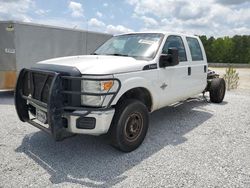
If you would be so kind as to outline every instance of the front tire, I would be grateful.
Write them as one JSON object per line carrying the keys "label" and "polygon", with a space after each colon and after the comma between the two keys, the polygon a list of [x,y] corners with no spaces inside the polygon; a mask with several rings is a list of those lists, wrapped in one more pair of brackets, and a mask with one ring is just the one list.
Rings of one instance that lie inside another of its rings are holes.
{"label": "front tire", "polygon": [[146,135],[148,129],[149,119],[149,115],[147,107],[141,102],[137,100],[132,99],[128,99],[123,101],[122,101],[116,106],[116,110],[112,123],[110,131],[112,143],[113,146],[118,149],[124,152],[130,152],[134,150],[141,145]]}
{"label": "front tire", "polygon": [[213,79],[212,79],[210,88],[209,92],[210,96],[210,101],[214,103],[221,103],[223,100],[225,95],[226,87],[225,80],[222,78],[215,78]]}

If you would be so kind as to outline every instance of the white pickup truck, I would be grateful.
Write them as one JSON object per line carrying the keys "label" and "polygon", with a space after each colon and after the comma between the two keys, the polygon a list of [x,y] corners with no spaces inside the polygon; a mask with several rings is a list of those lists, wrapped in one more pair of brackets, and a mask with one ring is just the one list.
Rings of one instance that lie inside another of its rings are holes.
{"label": "white pickup truck", "polygon": [[73,134],[85,134],[94,135],[109,134],[112,144],[121,151],[128,152],[135,150],[143,141],[147,132],[149,121],[149,113],[161,108],[186,99],[201,93],[209,92],[211,102],[219,103],[223,101],[225,93],[225,81],[216,74],[209,72],[205,52],[199,37],[180,34],[155,32],[153,33],[132,33],[115,36],[103,44],[91,55],[75,56],[52,59],[40,62],[30,69],[24,69],[20,72],[15,91],[15,104],[17,113],[21,121],[28,122],[50,134],[58,141]]}

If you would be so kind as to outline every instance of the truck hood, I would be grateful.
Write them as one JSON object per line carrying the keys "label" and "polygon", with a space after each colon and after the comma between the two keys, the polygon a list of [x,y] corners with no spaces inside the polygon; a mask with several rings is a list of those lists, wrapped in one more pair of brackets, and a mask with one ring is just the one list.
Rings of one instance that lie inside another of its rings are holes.
{"label": "truck hood", "polygon": [[59,58],[51,59],[39,62],[36,67],[41,67],[38,65],[48,65],[59,66],[65,66],[74,67],[78,69],[82,74],[111,74],[136,71],[142,70],[145,65],[149,64],[149,62],[144,60],[136,60],[135,58],[129,57],[114,56],[102,55],[85,55],[81,56],[72,56]]}

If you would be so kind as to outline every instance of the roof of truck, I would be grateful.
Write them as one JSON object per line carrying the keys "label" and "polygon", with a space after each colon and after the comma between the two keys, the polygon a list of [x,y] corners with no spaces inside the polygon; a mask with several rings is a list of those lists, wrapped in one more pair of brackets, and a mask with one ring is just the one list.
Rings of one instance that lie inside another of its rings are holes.
{"label": "roof of truck", "polygon": [[194,37],[198,38],[198,36],[190,34],[185,33],[173,32],[158,31],[143,31],[141,32],[132,32],[126,33],[115,35],[116,36],[130,34],[140,34],[153,33],[157,33],[167,35],[177,35],[189,37]]}

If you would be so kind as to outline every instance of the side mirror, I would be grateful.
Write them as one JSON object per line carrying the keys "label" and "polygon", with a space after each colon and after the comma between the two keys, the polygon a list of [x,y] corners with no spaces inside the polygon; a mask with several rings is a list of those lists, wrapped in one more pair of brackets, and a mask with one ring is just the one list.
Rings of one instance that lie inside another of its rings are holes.
{"label": "side mirror", "polygon": [[178,51],[178,49],[174,48],[170,48],[169,47],[168,52],[167,54],[163,54],[160,56],[159,65],[161,68],[169,66],[174,66],[179,64]]}

